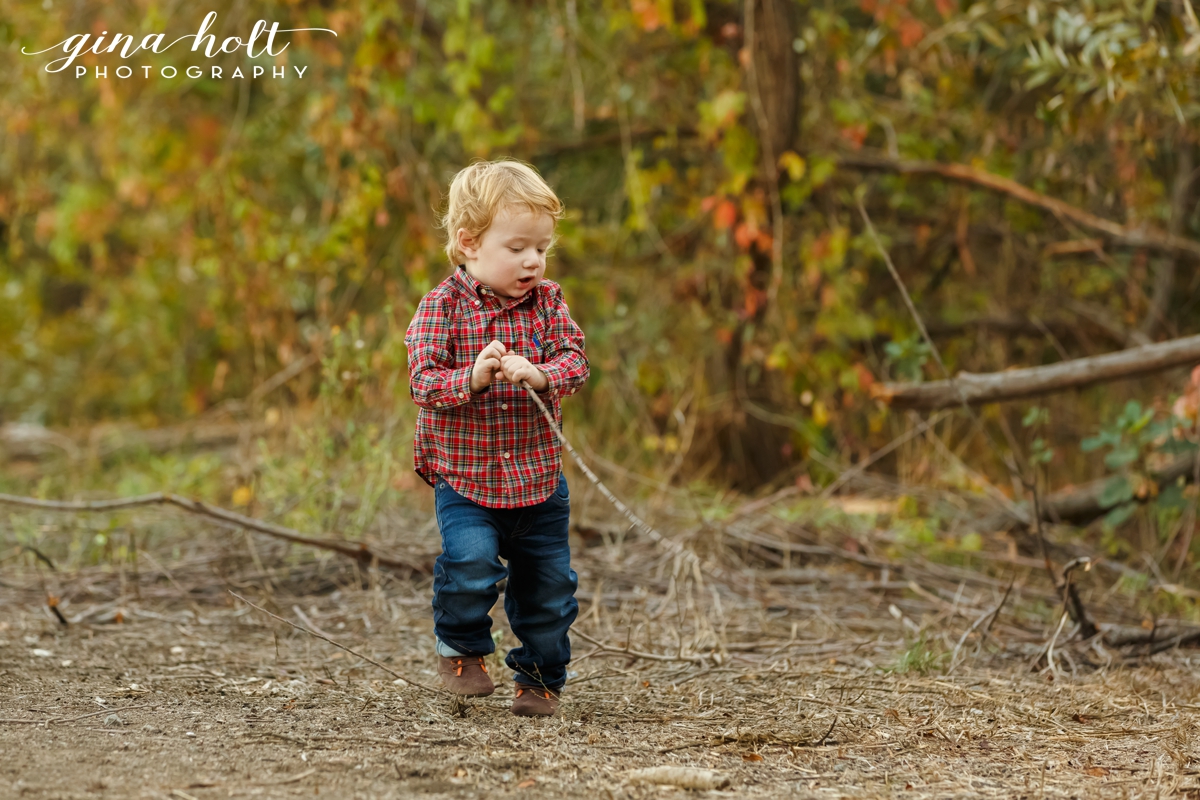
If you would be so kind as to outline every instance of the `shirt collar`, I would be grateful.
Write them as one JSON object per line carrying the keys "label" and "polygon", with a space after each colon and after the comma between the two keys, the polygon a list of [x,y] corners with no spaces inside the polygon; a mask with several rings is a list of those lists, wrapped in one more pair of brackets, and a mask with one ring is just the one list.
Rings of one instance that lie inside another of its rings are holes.
{"label": "shirt collar", "polygon": [[482,284],[472,276],[468,272],[463,264],[458,264],[455,271],[455,276],[461,286],[473,297],[482,297],[486,294],[491,293],[490,289]]}
{"label": "shirt collar", "polygon": [[455,271],[455,277],[459,284],[471,297],[480,298],[493,297],[508,305],[516,305],[544,290],[541,282],[530,292],[520,298],[515,299],[504,297],[499,297],[491,288],[484,285],[471,275],[465,268],[465,264],[458,264]]}

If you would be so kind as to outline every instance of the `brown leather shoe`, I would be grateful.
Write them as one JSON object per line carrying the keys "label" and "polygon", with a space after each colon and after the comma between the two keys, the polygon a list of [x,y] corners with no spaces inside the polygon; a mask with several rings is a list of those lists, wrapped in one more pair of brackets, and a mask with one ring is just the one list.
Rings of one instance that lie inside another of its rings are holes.
{"label": "brown leather shoe", "polygon": [[456,694],[469,697],[478,697],[490,695],[494,692],[495,686],[489,675],[483,656],[455,656],[447,657],[439,656],[438,665],[438,673],[445,687],[450,691]]}
{"label": "brown leather shoe", "polygon": [[511,710],[514,715],[521,716],[554,716],[559,704],[559,694],[542,687],[536,687],[516,682],[516,691]]}

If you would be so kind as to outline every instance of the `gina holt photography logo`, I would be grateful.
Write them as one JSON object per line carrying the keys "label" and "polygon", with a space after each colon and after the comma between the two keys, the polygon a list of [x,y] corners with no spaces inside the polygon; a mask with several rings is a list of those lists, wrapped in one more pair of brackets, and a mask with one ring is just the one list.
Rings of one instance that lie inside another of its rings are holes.
{"label": "gina holt photography logo", "polygon": [[[87,54],[112,55],[127,60],[142,52],[163,53],[185,40],[192,40],[190,52],[209,60],[243,50],[251,60],[263,56],[275,57],[287,50],[288,42],[277,43],[276,35],[302,31],[337,33],[328,28],[279,28],[279,22],[257,21],[247,37],[231,36],[221,40],[209,31],[216,19],[218,12],[212,11],[206,15],[196,33],[183,35],[166,44],[166,33],[145,34],[140,41],[133,35],[124,33],[76,34],[42,50],[29,51],[22,47],[22,54],[33,56],[57,52],[66,54],[45,63],[44,70],[51,73],[62,73],[73,66],[76,79],[92,76],[97,79],[109,79],[109,65],[96,65],[92,68],[75,62]],[[183,67],[183,73],[192,78],[208,76],[216,79],[266,76],[268,67],[256,64],[246,65],[247,74],[239,64],[230,71],[225,66],[189,64]],[[112,71],[116,78],[128,79],[140,72],[148,79],[155,70],[163,78],[176,78],[179,74],[180,68],[171,64],[159,66],[121,64]],[[285,78],[288,74],[286,66],[270,66],[271,78]],[[308,66],[292,66],[296,78],[303,78]]]}

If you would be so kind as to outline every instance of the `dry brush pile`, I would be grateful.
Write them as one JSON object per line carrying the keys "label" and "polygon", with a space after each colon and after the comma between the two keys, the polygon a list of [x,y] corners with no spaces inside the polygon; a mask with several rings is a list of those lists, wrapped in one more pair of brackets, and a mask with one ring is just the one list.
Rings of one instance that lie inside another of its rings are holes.
{"label": "dry brush pile", "polygon": [[[387,569],[236,529],[226,520],[187,515],[158,505],[97,516],[10,509],[9,530],[35,525],[52,546],[10,548],[0,565],[7,614],[0,626],[0,688],[6,711],[0,727],[9,778],[30,796],[216,796],[305,794],[405,796],[417,791],[455,796],[479,791],[567,796],[650,796],[657,781],[680,790],[768,796],[1167,796],[1198,791],[1192,737],[1200,709],[1187,596],[1176,614],[1145,618],[1147,598],[1173,589],[1129,566],[1100,557],[1079,561],[1081,545],[1049,545],[1058,576],[1074,560],[1070,578],[1099,633],[1088,640],[1031,542],[1018,535],[988,537],[977,550],[942,548],[920,540],[924,514],[940,514],[953,533],[983,512],[975,498],[860,476],[848,481],[854,496],[811,498],[793,488],[756,500],[728,500],[721,511],[665,486],[643,505],[660,531],[721,570],[722,580],[641,536],[589,489],[576,491],[575,556],[581,612],[573,633],[575,658],[561,716],[547,721],[517,720],[506,712],[512,689],[463,705],[420,686],[435,688],[427,566],[438,548],[436,526],[424,504],[386,509],[364,544],[409,569]],[[112,557],[100,565],[76,565],[70,544],[105,530]],[[514,643],[497,605],[499,653]]]}

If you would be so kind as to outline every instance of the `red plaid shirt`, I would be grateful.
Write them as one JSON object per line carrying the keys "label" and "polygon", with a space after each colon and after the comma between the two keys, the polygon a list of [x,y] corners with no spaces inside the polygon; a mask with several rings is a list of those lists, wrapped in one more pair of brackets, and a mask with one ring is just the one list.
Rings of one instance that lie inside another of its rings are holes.
{"label": "red plaid shirt", "polygon": [[511,508],[541,503],[557,489],[561,465],[561,444],[524,388],[498,380],[478,395],[470,392],[470,375],[479,352],[495,338],[511,352],[527,359],[547,376],[550,388],[539,395],[561,428],[560,398],[578,390],[589,376],[583,333],[570,316],[560,285],[545,279],[520,299],[502,298],[475,279],[461,265],[421,300],[406,333],[411,394],[418,407],[414,445],[415,471],[432,486],[440,475],[459,494],[484,507]]}

